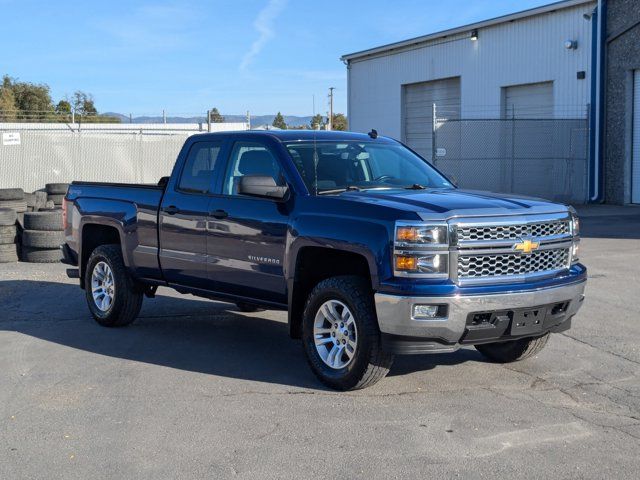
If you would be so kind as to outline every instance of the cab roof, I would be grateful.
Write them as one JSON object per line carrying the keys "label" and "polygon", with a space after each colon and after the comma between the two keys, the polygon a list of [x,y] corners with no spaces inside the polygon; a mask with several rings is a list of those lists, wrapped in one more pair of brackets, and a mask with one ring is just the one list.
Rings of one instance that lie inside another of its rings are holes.
{"label": "cab roof", "polygon": [[375,139],[364,133],[337,131],[309,130],[246,130],[248,131],[219,132],[202,134],[208,136],[227,136],[236,138],[261,136],[274,138],[282,142],[305,141],[361,141],[374,141],[382,143],[396,143],[391,139],[383,136],[379,136]]}

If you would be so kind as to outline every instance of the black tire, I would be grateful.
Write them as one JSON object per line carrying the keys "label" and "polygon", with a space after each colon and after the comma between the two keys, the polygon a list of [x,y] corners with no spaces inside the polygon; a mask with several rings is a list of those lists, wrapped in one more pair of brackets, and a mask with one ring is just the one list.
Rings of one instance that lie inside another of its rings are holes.
{"label": "black tire", "polygon": [[[85,277],[85,293],[89,309],[96,322],[105,327],[120,327],[128,325],[135,321],[142,306],[143,296],[142,291],[137,289],[126,270],[123,260],[120,245],[99,245],[92,253],[88,261]],[[112,304],[106,311],[100,310],[93,299],[92,290],[92,274],[96,265],[101,262],[105,262],[110,268],[113,276],[115,291]]]}
{"label": "black tire", "polygon": [[52,201],[56,206],[62,205],[63,200],[65,196],[65,194],[49,194],[48,193],[47,198],[48,201]]}
{"label": "black tire", "polygon": [[26,212],[27,208],[26,202],[22,199],[20,200],[0,200],[0,209],[8,208],[13,210],[18,213]]}
{"label": "black tire", "polygon": [[24,193],[23,189],[17,188],[7,188],[3,189],[0,189],[0,201],[20,200],[24,200]]}
{"label": "black tire", "polygon": [[17,215],[15,211],[11,209],[5,208],[0,208],[0,226],[15,225],[17,219]]}
{"label": "black tire", "polygon": [[[319,283],[312,291],[307,300],[303,315],[303,346],[309,365],[320,381],[331,388],[339,390],[354,390],[371,386],[386,376],[393,362],[393,355],[384,352],[381,345],[381,336],[377,321],[372,291],[365,279],[355,276],[340,276],[327,279]],[[347,306],[353,316],[357,330],[357,345],[352,359],[343,368],[335,369],[326,364],[316,349],[313,328],[316,314],[322,305],[329,300],[336,300]]]}
{"label": "black tire", "polygon": [[18,253],[16,244],[7,244],[5,245],[0,245],[0,263],[9,263],[18,261]]}
{"label": "black tire", "polygon": [[27,212],[24,216],[24,228],[27,230],[52,231],[59,231],[63,230],[62,217],[62,210],[43,210],[36,212]]}
{"label": "black tire", "polygon": [[17,239],[17,230],[15,224],[10,226],[0,226],[0,243],[1,245],[16,243]]}
{"label": "black tire", "polygon": [[48,194],[59,195],[64,195],[68,192],[69,184],[67,183],[48,183],[45,185],[45,189]]}
{"label": "black tire", "polygon": [[501,363],[509,363],[519,361],[535,355],[541,351],[547,343],[550,333],[546,333],[545,335],[533,338],[527,338],[505,342],[476,345],[475,348],[483,355],[494,362]]}
{"label": "black tire", "polygon": [[63,257],[62,252],[59,248],[53,249],[43,249],[24,246],[22,248],[22,260],[31,263],[59,263]]}
{"label": "black tire", "polygon": [[237,302],[236,305],[238,309],[242,312],[251,313],[251,312],[255,312],[264,311],[264,309],[248,303],[241,302]]}
{"label": "black tire", "polygon": [[45,249],[59,249],[64,242],[64,232],[60,231],[48,231],[28,230],[24,230],[22,236],[22,242],[24,246]]}

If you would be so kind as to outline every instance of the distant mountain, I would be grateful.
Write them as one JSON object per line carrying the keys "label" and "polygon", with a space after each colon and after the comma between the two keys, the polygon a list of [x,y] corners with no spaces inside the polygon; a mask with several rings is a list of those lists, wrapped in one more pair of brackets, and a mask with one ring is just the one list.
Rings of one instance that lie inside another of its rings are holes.
{"label": "distant mountain", "polygon": [[[201,116],[187,117],[166,116],[166,123],[195,123],[206,122],[206,115]],[[285,122],[289,125],[296,127],[304,125],[309,125],[313,116],[302,116],[284,115]],[[255,116],[251,115],[251,123],[252,127],[256,127],[264,125],[271,125],[276,115],[259,115]],[[131,118],[131,123],[147,124],[148,123],[163,123],[163,116],[139,116]],[[226,122],[246,122],[246,115],[223,115]],[[129,116],[113,112],[107,112],[102,115],[120,118],[122,123],[129,123]]]}

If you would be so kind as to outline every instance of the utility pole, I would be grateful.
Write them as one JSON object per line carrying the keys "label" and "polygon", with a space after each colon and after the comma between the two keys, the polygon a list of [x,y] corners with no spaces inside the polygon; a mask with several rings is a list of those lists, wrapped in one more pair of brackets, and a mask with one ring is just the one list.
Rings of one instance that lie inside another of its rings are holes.
{"label": "utility pole", "polygon": [[131,125],[132,121],[132,115],[130,112],[129,117],[129,122]]}
{"label": "utility pole", "polygon": [[251,111],[247,110],[246,117],[247,126],[248,130],[251,130],[251,121],[250,112]]}
{"label": "utility pole", "polygon": [[211,132],[211,110],[207,110],[207,131],[210,132]]}
{"label": "utility pole", "polygon": [[163,124],[166,124],[167,123],[166,118],[166,113],[164,109],[162,110]]}
{"label": "utility pole", "polygon": [[328,130],[332,130],[333,124],[332,126],[333,114],[333,91],[336,87],[330,87],[329,90],[329,111],[328,126]]}

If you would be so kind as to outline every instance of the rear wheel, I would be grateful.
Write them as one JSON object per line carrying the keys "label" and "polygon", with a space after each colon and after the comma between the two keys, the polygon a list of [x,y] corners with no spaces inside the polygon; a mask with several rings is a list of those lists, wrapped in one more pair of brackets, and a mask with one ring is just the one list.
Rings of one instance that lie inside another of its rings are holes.
{"label": "rear wheel", "polygon": [[88,262],[85,277],[85,292],[89,308],[94,318],[100,325],[110,327],[119,327],[131,324],[136,318],[142,306],[143,293],[137,289],[127,272],[122,257],[120,245],[102,245],[93,251]]}
{"label": "rear wheel", "polygon": [[376,383],[387,374],[393,361],[393,356],[384,352],[381,347],[381,337],[377,323],[371,290],[364,280],[355,276],[341,276],[327,279],[321,282],[313,289],[306,303],[303,318],[303,345],[307,359],[312,370],[325,385],[338,390],[353,390],[367,387]]}
{"label": "rear wheel", "polygon": [[500,363],[509,363],[522,360],[535,355],[541,351],[547,343],[550,333],[548,333],[540,337],[527,338],[498,343],[493,343],[477,345],[475,347],[479,352],[491,360]]}

